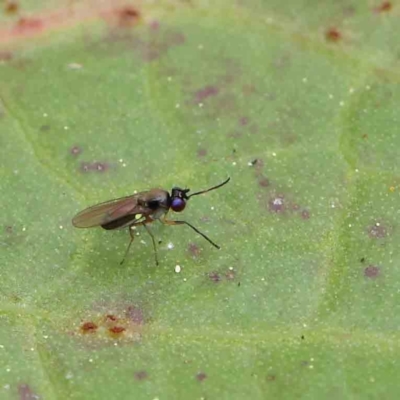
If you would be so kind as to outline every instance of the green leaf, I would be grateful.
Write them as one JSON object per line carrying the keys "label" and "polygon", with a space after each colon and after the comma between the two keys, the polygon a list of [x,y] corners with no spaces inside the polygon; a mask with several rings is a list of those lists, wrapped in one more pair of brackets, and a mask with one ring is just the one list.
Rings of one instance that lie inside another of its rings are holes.
{"label": "green leaf", "polygon": [[[6,399],[293,399],[397,399],[400,388],[397,363],[400,354],[398,281],[400,277],[399,182],[400,139],[398,128],[400,92],[398,84],[398,9],[388,2],[359,2],[349,5],[339,2],[225,1],[213,2],[197,1],[143,2],[140,7],[116,2],[67,2],[63,7],[48,0],[11,10],[5,3],[0,34],[0,163],[1,189],[0,260],[1,266],[0,397]],[[190,199],[184,212],[168,217],[187,220],[221,246],[219,252],[187,226],[150,225],[158,242],[159,267],[155,267],[151,238],[140,228],[125,264],[119,265],[130,239],[127,230],[75,229],[70,221],[77,212],[93,204],[157,187],[169,190],[175,185],[199,191],[224,181],[230,175],[231,181],[221,189]]]}

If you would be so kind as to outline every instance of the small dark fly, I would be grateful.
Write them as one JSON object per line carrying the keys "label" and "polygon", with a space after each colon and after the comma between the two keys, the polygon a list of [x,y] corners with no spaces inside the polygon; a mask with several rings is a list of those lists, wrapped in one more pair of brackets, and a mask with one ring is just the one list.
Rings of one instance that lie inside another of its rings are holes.
{"label": "small dark fly", "polygon": [[190,189],[182,189],[178,187],[173,187],[170,194],[165,190],[157,188],[120,198],[108,201],[88,208],[80,212],[73,218],[72,223],[76,228],[89,228],[99,226],[107,230],[128,228],[130,235],[130,240],[121,263],[123,263],[128,253],[134,238],[134,233],[132,228],[138,226],[144,226],[152,240],[156,265],[158,265],[158,261],[157,250],[154,236],[147,225],[157,220],[168,225],[187,225],[211,244],[218,249],[221,248],[204,234],[191,224],[186,221],[180,220],[170,220],[166,218],[167,214],[170,209],[175,212],[181,212],[185,209],[187,200],[194,196],[206,193],[213,190],[221,187],[229,182],[229,178],[221,183],[208,189],[193,193],[188,195]]}

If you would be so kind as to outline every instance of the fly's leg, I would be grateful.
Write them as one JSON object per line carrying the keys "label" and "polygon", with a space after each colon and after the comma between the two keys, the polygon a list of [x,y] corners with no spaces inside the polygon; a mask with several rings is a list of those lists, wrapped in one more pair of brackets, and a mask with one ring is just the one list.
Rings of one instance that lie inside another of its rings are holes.
{"label": "fly's leg", "polygon": [[149,227],[147,227],[146,223],[141,224],[144,226],[150,236],[152,240],[154,253],[156,266],[158,266],[159,265],[157,253],[157,250],[154,236],[150,230]]}
{"label": "fly's leg", "polygon": [[128,254],[133,241],[134,241],[135,235],[134,237],[134,233],[132,229],[132,225],[131,225],[127,228],[129,229],[130,237],[131,238],[127,248],[125,252],[124,256],[120,263],[121,266],[124,262]]}

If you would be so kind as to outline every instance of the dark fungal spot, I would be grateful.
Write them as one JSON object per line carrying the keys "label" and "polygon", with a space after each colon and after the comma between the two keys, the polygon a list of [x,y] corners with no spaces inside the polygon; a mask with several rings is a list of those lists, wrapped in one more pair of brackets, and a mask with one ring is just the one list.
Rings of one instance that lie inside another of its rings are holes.
{"label": "dark fungal spot", "polygon": [[140,370],[135,372],[134,376],[137,381],[142,381],[148,378],[148,373],[144,370]]}
{"label": "dark fungal spot", "polygon": [[310,212],[307,210],[303,210],[301,213],[301,218],[305,220],[311,219],[310,218]]}
{"label": "dark fungal spot", "polygon": [[118,22],[119,26],[124,28],[133,26],[134,25],[138,22],[140,18],[140,14],[138,10],[130,6],[127,6],[118,10],[117,9]]}
{"label": "dark fungal spot", "polygon": [[196,376],[196,380],[200,382],[203,382],[207,377],[207,375],[203,372],[199,372]]}
{"label": "dark fungal spot", "polygon": [[370,265],[364,269],[364,276],[372,279],[378,278],[377,277],[381,274],[380,267],[372,265]]}
{"label": "dark fungal spot", "polygon": [[269,200],[269,210],[275,213],[283,213],[286,209],[284,196],[282,195],[277,195],[275,196]]}
{"label": "dark fungal spot", "polygon": [[370,238],[374,239],[385,238],[387,235],[387,231],[384,225],[379,222],[377,222],[371,226],[369,226],[367,231]]}
{"label": "dark fungal spot", "polygon": [[219,283],[221,280],[221,278],[220,274],[214,271],[208,274],[209,279],[214,282],[217,283]]}
{"label": "dark fungal spot", "polygon": [[6,0],[5,2],[4,9],[5,13],[11,15],[17,14],[17,13],[19,9],[19,4],[15,1]]}
{"label": "dark fungal spot", "polygon": [[118,320],[118,319],[115,315],[111,314],[107,314],[106,317],[106,321],[110,321],[114,322]]}
{"label": "dark fungal spot", "polygon": [[39,400],[41,397],[34,392],[31,387],[27,384],[19,384],[18,387],[18,392],[19,400]]}
{"label": "dark fungal spot", "polygon": [[114,335],[119,335],[123,333],[126,329],[125,327],[119,326],[115,326],[110,328],[109,327],[109,332]]}
{"label": "dark fungal spot", "polygon": [[269,180],[265,177],[264,176],[260,176],[258,179],[258,183],[260,187],[265,188],[269,186],[270,184]]}
{"label": "dark fungal spot", "polygon": [[341,33],[335,28],[331,28],[326,31],[325,36],[326,40],[332,42],[338,42],[342,37]]}
{"label": "dark fungal spot", "polygon": [[384,1],[377,7],[376,7],[374,11],[378,13],[387,12],[391,11],[393,6],[391,2],[389,1]]}
{"label": "dark fungal spot", "polygon": [[193,257],[198,257],[200,255],[201,251],[199,246],[198,246],[194,243],[189,243],[188,247],[188,251],[192,256]]}
{"label": "dark fungal spot", "polygon": [[94,322],[88,321],[90,322],[84,322],[86,323],[82,324],[80,328],[83,333],[95,333],[98,328],[98,327]]}
{"label": "dark fungal spot", "polygon": [[219,89],[215,86],[209,85],[195,92],[194,97],[195,102],[200,103],[207,99],[207,98],[215,96],[219,93]]}
{"label": "dark fungal spot", "polygon": [[77,156],[82,153],[82,149],[78,146],[74,146],[70,148],[70,154],[74,156]]}
{"label": "dark fungal spot", "polygon": [[140,325],[144,324],[144,317],[143,312],[139,307],[135,306],[129,306],[126,310],[125,315],[129,320],[135,324]]}

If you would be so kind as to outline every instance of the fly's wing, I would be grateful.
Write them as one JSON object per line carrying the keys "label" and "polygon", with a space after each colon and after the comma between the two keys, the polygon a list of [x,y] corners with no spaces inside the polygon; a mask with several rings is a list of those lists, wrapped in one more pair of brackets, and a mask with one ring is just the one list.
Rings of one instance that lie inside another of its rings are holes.
{"label": "fly's wing", "polygon": [[103,225],[130,214],[145,213],[149,209],[137,203],[141,193],[139,193],[134,195],[108,201],[88,208],[80,212],[73,218],[72,223],[75,227],[82,228],[88,228]]}

